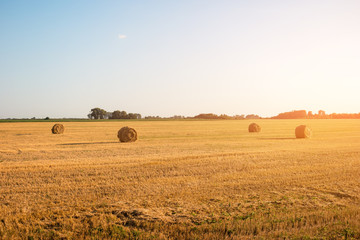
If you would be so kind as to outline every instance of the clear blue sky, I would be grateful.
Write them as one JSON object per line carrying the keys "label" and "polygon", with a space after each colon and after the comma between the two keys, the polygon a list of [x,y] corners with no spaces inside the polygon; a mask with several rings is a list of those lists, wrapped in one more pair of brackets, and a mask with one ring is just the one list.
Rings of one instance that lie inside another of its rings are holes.
{"label": "clear blue sky", "polygon": [[360,112],[360,0],[303,0],[285,1],[251,0],[246,1],[236,0],[213,1],[209,0],[153,1],[104,1],[78,0],[36,1],[0,0],[0,118],[19,117],[85,117],[92,107],[101,107],[108,111],[121,110],[140,113],[144,116],[151,115],[169,116],[176,115],[193,116],[200,113],[249,114],[253,113],[263,116],[273,116],[280,112],[301,109],[316,111],[322,109],[328,112]]}

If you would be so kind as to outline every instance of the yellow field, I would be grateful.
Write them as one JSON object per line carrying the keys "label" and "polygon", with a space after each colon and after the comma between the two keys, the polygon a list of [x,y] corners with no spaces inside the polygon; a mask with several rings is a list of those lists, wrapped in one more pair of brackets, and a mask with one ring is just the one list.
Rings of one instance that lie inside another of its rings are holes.
{"label": "yellow field", "polygon": [[[257,120],[262,127],[262,133],[247,133],[247,127],[251,121],[222,121],[144,121],[122,122],[64,122],[65,134],[53,135],[50,130],[54,123],[0,123],[0,239],[76,239],[80,238],[99,239],[254,239],[360,239],[360,120]],[[139,140],[134,143],[119,143],[116,132],[125,125],[137,129]],[[312,139],[294,139],[294,128],[305,123],[315,131]]]}

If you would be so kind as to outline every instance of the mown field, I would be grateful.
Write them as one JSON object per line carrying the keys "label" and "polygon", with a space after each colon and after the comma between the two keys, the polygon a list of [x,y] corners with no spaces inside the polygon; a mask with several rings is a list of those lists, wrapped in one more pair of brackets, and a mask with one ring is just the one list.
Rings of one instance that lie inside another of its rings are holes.
{"label": "mown field", "polygon": [[[247,133],[247,127],[251,122],[246,120],[222,121],[139,121],[117,122],[64,122],[65,133],[61,135],[51,135],[52,122],[0,123],[0,239],[315,239],[360,239],[360,120],[257,120],[262,127],[262,133]],[[134,127],[138,132],[139,140],[134,143],[120,143],[117,138],[117,131],[124,126]],[[295,139],[294,128],[305,123],[314,130],[313,139]]]}

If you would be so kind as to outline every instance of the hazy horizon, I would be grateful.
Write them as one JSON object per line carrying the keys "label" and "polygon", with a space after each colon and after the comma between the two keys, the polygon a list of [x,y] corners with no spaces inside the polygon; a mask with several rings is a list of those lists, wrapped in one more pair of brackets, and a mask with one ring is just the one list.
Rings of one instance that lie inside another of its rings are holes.
{"label": "hazy horizon", "polygon": [[[320,113],[318,112],[323,110],[316,111],[295,109],[296,110],[291,110],[279,113],[269,116],[263,116],[259,114],[255,113],[244,114],[242,113],[238,113],[231,115],[224,114],[229,117],[233,117],[242,116],[246,119],[251,120],[254,115],[260,117],[260,119],[298,119],[302,117],[290,115],[284,116],[280,118],[274,118],[281,114],[287,114],[293,112],[300,112],[305,110],[307,114],[311,113],[317,115]],[[22,119],[38,119],[36,120],[47,119],[88,119],[89,117],[88,115],[80,117],[52,117],[46,116],[18,117],[14,117],[0,118],[0,120],[15,119],[13,120]],[[200,112],[194,115],[179,115],[177,114],[169,116],[160,116],[155,114],[153,115],[143,115],[140,113],[130,112],[126,112],[129,113],[140,114],[142,119],[149,117],[159,117],[162,119],[178,117],[192,118],[196,118],[200,115],[215,114],[208,112]],[[325,112],[326,116],[330,117],[329,116],[333,114],[341,115],[354,114],[360,114],[360,113],[345,113],[337,112],[339,113],[331,112]],[[349,116],[344,116],[339,118],[333,118],[336,119],[359,119],[357,118],[353,118]],[[330,119],[328,118],[317,118],[315,115],[315,118],[308,118],[311,119]],[[117,119],[135,119],[133,118],[114,118]],[[199,119],[216,119],[214,118],[208,118],[204,117]],[[225,113],[220,113],[215,115],[219,116],[219,117]],[[107,113],[112,113],[117,110],[112,111],[107,111]],[[228,118],[231,119],[243,119],[241,118]],[[112,119],[107,117],[106,117],[103,119]],[[92,114],[90,110],[88,114]],[[245,118],[248,116],[249,114],[249,118]],[[122,111],[124,110],[119,110]]]}
{"label": "hazy horizon", "polygon": [[121,110],[153,116],[169,117],[174,115],[193,116],[202,113],[234,115],[239,114],[257,114],[263,117],[275,116],[279,113],[302,109],[315,112],[322,109],[329,113],[358,113],[360,98],[358,91],[360,87],[360,1],[354,1],[206,1],[173,2],[163,1],[106,1],[0,1],[0,118],[57,118],[85,118],[91,108],[99,107],[108,111]]}

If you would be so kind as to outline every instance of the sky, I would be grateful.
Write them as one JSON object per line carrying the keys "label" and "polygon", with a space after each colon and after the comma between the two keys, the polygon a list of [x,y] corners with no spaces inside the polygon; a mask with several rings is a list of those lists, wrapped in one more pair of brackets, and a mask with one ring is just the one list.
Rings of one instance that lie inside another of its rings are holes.
{"label": "sky", "polygon": [[147,116],[158,116],[167,117],[175,115],[193,116],[202,113],[209,113],[233,115],[242,114],[257,114],[264,117],[274,116],[281,112],[304,109],[316,112],[321,109],[329,113],[360,112],[360,1],[356,0],[282,0],[216,0],[183,0],[179,1],[157,0],[106,1],[94,0],[56,0],[52,1],[0,0],[0,118],[67,117],[86,118],[91,108],[99,107],[109,111],[122,110]]}

